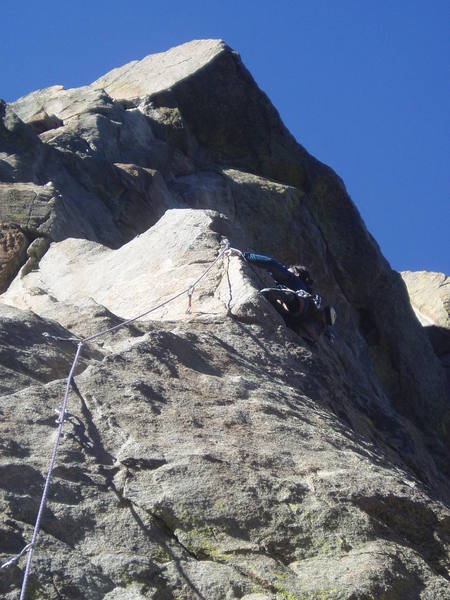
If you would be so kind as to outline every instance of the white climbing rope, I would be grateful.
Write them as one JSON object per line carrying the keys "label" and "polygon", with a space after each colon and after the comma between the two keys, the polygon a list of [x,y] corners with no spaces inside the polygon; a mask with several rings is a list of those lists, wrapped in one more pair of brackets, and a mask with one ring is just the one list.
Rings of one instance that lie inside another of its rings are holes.
{"label": "white climbing rope", "polygon": [[57,411],[58,415],[58,427],[41,500],[32,536],[31,542],[24,547],[21,552],[0,566],[0,570],[7,568],[18,562],[23,555],[28,553],[26,566],[21,589],[20,600],[25,600],[26,593],[33,555],[49,490],[59,443],[62,436],[70,389],[72,380],[81,351],[85,344],[116,331],[170,303],[182,296],[187,294],[189,303],[188,308],[190,312],[193,292],[198,284],[227,252],[230,246],[228,240],[224,240],[225,247],[203,273],[191,284],[185,289],[165,301],[134,317],[86,338],[71,337],[65,338],[51,335],[45,331],[42,336],[59,341],[77,341],[76,353],[68,375],[62,405]]}
{"label": "white climbing rope", "polygon": [[59,423],[56,437],[50,462],[38,513],[36,520],[28,554],[24,577],[20,596],[20,600],[24,600],[32,559],[37,537],[39,532],[42,515],[44,510],[49,489],[58,447],[62,432],[65,420],[65,416],[69,394],[72,377],[84,342],[78,342],[77,349],[67,380],[63,403],[59,415],[58,423]]}
{"label": "white climbing rope", "polygon": [[228,249],[229,243],[226,239],[226,247],[219,253],[217,257],[203,273],[191,284],[187,288],[171,297],[167,300],[155,306],[141,314],[112,327],[91,336],[83,339],[83,343],[89,342],[121,328],[133,322],[170,303],[180,297],[187,294],[191,297],[197,285],[209,272],[225,253]]}

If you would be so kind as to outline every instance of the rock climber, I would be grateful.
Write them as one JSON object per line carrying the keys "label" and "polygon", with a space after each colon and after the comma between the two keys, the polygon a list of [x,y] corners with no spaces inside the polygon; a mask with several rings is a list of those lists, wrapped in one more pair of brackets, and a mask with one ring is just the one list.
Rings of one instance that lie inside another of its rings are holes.
{"label": "rock climber", "polygon": [[336,312],[333,306],[323,306],[323,300],[319,295],[313,292],[311,287],[314,283],[307,268],[301,265],[295,265],[288,268],[283,264],[267,256],[246,252],[231,248],[227,251],[229,255],[235,255],[239,256],[248,262],[268,271],[276,283],[276,287],[259,290],[271,303],[283,317],[287,325],[299,334],[310,338],[315,341],[325,332],[328,326],[334,325],[336,318]]}

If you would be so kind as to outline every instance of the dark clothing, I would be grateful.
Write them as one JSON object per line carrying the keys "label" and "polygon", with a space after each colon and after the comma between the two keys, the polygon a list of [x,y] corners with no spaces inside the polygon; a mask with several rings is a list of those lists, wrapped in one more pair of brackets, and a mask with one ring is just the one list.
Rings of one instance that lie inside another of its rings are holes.
{"label": "dark clothing", "polygon": [[295,291],[303,290],[311,294],[311,291],[307,284],[299,277],[289,271],[285,265],[267,256],[255,254],[247,252],[243,252],[244,258],[249,262],[268,271],[272,277],[277,283]]}
{"label": "dark clothing", "polygon": [[[312,296],[308,294],[299,296],[298,293],[286,288],[265,288],[260,291],[285,318],[289,317],[291,319],[302,320],[310,316],[314,313],[315,307]],[[285,312],[287,308],[288,313]]]}
{"label": "dark clothing", "polygon": [[283,264],[267,256],[244,252],[243,256],[248,262],[268,271],[278,286],[277,288],[265,288],[260,291],[281,315],[288,326],[299,334],[312,340],[317,340],[325,330],[326,326],[321,309],[322,300],[318,294],[314,294],[310,288],[301,277],[293,273]]}
{"label": "dark clothing", "polygon": [[283,318],[287,326],[300,335],[314,341],[318,339],[325,331],[326,325],[323,319],[318,318],[321,312],[316,306],[311,295],[305,294],[304,296],[287,289],[279,288],[266,288],[261,290],[261,294],[266,298]]}

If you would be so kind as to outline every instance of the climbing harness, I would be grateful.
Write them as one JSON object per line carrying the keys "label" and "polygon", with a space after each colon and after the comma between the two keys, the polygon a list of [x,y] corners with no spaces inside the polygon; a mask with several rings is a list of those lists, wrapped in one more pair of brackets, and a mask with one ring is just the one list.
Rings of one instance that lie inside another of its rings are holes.
{"label": "climbing harness", "polygon": [[[63,435],[63,431],[70,389],[77,363],[84,345],[108,334],[114,332],[172,302],[183,295],[188,295],[188,308],[186,312],[191,312],[192,296],[196,286],[211,270],[221,258],[225,256],[231,245],[226,239],[221,242],[225,245],[216,258],[202,274],[187,288],[165,301],[134,317],[86,338],[54,336],[45,331],[42,335],[47,338],[57,341],[77,341],[77,349],[67,378],[63,401],[56,411],[58,418],[56,422],[58,426],[57,432],[37,516],[35,523],[31,542],[24,547],[21,552],[0,566],[0,570],[5,569],[17,563],[24,554],[28,553],[26,566],[21,589],[20,600],[25,600],[25,596],[36,542],[40,529],[41,521],[46,503],[60,439]],[[230,299],[227,310],[229,310]]]}

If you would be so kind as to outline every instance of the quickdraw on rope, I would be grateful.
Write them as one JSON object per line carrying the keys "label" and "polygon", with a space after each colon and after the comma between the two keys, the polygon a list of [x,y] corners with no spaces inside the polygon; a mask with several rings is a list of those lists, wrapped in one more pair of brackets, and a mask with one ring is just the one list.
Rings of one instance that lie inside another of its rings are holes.
{"label": "quickdraw on rope", "polygon": [[59,341],[74,341],[79,342],[81,338],[77,337],[64,337],[56,336],[52,335],[47,332],[42,332],[42,336],[52,340]]}
{"label": "quickdraw on rope", "polygon": [[26,566],[21,589],[20,600],[24,600],[34,551],[41,524],[42,517],[46,503],[60,439],[64,436],[63,431],[70,389],[78,360],[82,349],[85,344],[108,334],[114,332],[172,302],[183,295],[188,294],[188,312],[190,312],[192,304],[192,295],[196,286],[210,271],[225,254],[230,246],[228,240],[224,240],[225,248],[221,250],[216,258],[209,266],[189,287],[146,311],[119,324],[83,339],[76,337],[61,337],[52,335],[47,332],[41,334],[46,338],[58,341],[77,341],[77,350],[67,378],[63,402],[55,411],[58,416],[56,423],[58,427],[44,487],[31,541],[23,548],[21,552],[0,566],[0,570],[5,569],[17,563],[24,554],[28,553]]}
{"label": "quickdraw on rope", "polygon": [[232,293],[231,282],[229,273],[230,259],[230,255],[226,253],[226,261],[225,270],[227,281],[229,293],[229,299],[227,305],[227,315],[231,315],[231,303],[233,299],[232,297]]}
{"label": "quickdraw on rope", "polygon": [[186,310],[186,314],[190,314],[192,309],[192,297],[194,292],[194,288],[192,287],[191,286],[188,290],[187,295],[188,293],[188,306]]}
{"label": "quickdraw on rope", "polygon": [[14,557],[9,560],[2,565],[0,566],[0,570],[5,569],[13,565],[18,562],[21,557],[31,548],[31,543],[29,543],[23,548],[21,552]]}

